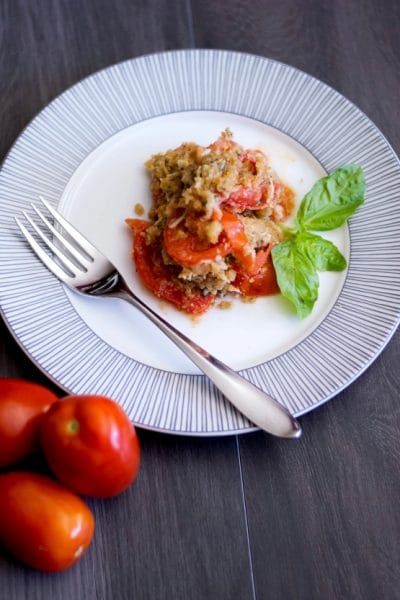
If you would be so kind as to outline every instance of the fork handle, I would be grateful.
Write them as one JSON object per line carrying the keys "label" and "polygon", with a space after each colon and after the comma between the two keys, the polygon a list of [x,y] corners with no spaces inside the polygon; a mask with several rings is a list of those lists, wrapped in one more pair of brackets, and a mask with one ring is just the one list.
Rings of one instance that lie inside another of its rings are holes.
{"label": "fork handle", "polygon": [[237,409],[258,427],[276,436],[286,438],[299,438],[302,432],[300,425],[284,406],[240,375],[201,347],[196,344],[157,314],[130,291],[126,284],[109,292],[108,296],[116,297],[128,301],[143,313],[185,353],[193,362],[214,384],[231,403]]}

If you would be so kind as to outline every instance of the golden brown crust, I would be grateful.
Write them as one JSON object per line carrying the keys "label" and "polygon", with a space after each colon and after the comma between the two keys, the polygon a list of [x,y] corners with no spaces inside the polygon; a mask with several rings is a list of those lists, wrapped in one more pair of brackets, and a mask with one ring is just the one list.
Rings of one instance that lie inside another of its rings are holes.
{"label": "golden brown crust", "polygon": [[[162,254],[165,264],[177,266],[178,280],[189,289],[198,288],[205,294],[224,294],[238,291],[233,284],[236,274],[231,254],[213,261],[208,260],[194,266],[181,266],[169,256],[163,244],[163,233],[166,226],[176,228],[177,239],[193,234],[203,244],[217,244],[222,232],[221,209],[227,201],[228,210],[240,216],[248,242],[246,253],[254,255],[256,249],[280,242],[284,236],[277,222],[285,219],[292,209],[289,188],[283,186],[269,165],[266,155],[258,150],[245,150],[233,140],[231,133],[227,128],[214,143],[206,148],[191,142],[182,143],[178,148],[154,155],[144,164],[151,175],[151,188],[154,204],[149,214],[153,222],[145,234],[148,245],[158,240],[162,247]],[[263,190],[262,206],[258,206],[253,210],[242,207],[236,212],[234,202],[230,204],[228,200],[244,189]],[[279,196],[285,189],[285,203],[281,202]]]}

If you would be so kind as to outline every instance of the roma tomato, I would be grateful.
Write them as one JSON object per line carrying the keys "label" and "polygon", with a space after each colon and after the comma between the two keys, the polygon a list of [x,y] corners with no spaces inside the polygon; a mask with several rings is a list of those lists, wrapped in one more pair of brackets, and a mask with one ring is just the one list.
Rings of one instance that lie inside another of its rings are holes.
{"label": "roma tomato", "polygon": [[57,401],[57,396],[52,392],[43,386],[20,379],[2,378],[0,382],[0,468],[7,467],[21,461],[33,453],[38,446],[40,423],[45,413],[53,403]]}
{"label": "roma tomato", "polygon": [[28,565],[40,570],[50,572],[64,570],[76,562],[88,548],[94,534],[94,518],[89,508],[83,500],[48,477],[28,472],[20,471],[0,475],[0,542],[14,555]]}
{"label": "roma tomato", "polygon": [[73,490],[84,495],[96,497],[110,497],[120,493],[128,487],[136,477],[140,461],[140,447],[134,427],[122,409],[111,399],[99,396],[70,396],[53,405],[46,415],[41,427],[41,445],[48,463],[53,472],[62,483]]}

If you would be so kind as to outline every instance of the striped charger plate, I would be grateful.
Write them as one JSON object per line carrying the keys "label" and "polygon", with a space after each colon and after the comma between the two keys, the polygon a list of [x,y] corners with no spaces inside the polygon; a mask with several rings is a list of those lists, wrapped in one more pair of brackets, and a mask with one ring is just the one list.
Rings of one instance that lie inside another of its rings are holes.
{"label": "striped charger plate", "polygon": [[[102,394],[117,399],[138,426],[165,432],[190,435],[224,435],[251,431],[255,428],[226,402],[209,381],[134,309],[118,301],[81,298],[69,291],[37,261],[18,233],[13,218],[43,194],[115,262],[144,300],[189,336],[281,401],[298,417],[331,398],[357,378],[380,353],[396,329],[400,314],[400,212],[397,205],[400,186],[400,163],[384,136],[359,109],[330,87],[308,75],[289,66],[258,56],[214,50],[184,50],[139,57],[100,71],[73,86],[48,105],[21,134],[4,161],[0,174],[0,303],[3,317],[14,337],[36,365],[68,393]],[[206,145],[228,126],[242,145],[265,149],[280,176],[296,190],[298,201],[317,178],[343,164],[356,163],[364,168],[367,184],[366,201],[346,226],[330,235],[348,258],[347,273],[321,276],[320,298],[311,317],[300,323],[280,297],[259,299],[254,305],[235,302],[231,311],[212,310],[198,323],[160,303],[141,287],[129,257],[131,240],[123,219],[133,215],[133,204],[140,201],[148,209],[151,192],[142,163],[153,153],[191,140]]]}

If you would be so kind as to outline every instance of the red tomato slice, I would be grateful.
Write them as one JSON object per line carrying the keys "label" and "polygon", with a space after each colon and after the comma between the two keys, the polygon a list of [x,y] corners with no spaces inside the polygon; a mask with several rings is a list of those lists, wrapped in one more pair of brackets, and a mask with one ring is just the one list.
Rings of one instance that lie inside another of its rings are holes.
{"label": "red tomato slice", "polygon": [[230,243],[232,253],[239,262],[244,270],[247,271],[252,272],[254,268],[255,255],[254,252],[248,252],[248,239],[241,219],[236,215],[227,211],[222,211],[221,223],[224,231]]}
{"label": "red tomato slice", "polygon": [[224,231],[230,243],[232,250],[241,250],[249,242],[245,233],[243,224],[240,218],[236,215],[230,212],[226,211],[222,211],[221,222]]}
{"label": "red tomato slice", "polygon": [[151,223],[147,221],[139,219],[126,219],[128,226],[135,232],[133,250],[133,256],[138,274],[145,286],[159,298],[170,302],[180,309],[190,314],[201,314],[207,311],[214,302],[215,298],[213,295],[204,296],[199,292],[193,292],[185,290],[171,279],[171,275],[167,266],[163,263],[160,250],[156,245],[147,245],[145,239],[145,232]]}
{"label": "red tomato slice", "polygon": [[164,232],[164,242],[166,250],[170,257],[180,265],[190,267],[206,261],[213,261],[220,257],[226,256],[230,251],[231,247],[225,238],[215,244],[207,244],[201,241],[196,235],[189,232],[184,232],[178,227],[170,227],[167,222]]}
{"label": "red tomato slice", "polygon": [[227,200],[223,204],[224,207],[231,208],[238,212],[243,212],[245,209],[256,210],[263,208],[266,204],[264,194],[265,190],[265,186],[257,188],[248,187],[243,189],[243,187],[236,191],[231,193]]}
{"label": "red tomato slice", "polygon": [[279,293],[280,290],[278,285],[270,251],[271,247],[257,251],[255,262],[255,266],[256,272],[252,274],[243,271],[239,271],[233,285],[238,287],[243,296],[250,297],[270,295]]}
{"label": "red tomato slice", "polygon": [[[223,204],[225,206],[233,209],[238,212],[242,212],[247,209],[253,210],[257,210],[265,207],[268,199],[265,197],[266,185],[259,185],[255,186],[250,184],[249,186],[240,188],[230,194],[228,198]],[[249,163],[250,170],[255,177],[257,173],[256,155],[264,156],[262,152],[244,151],[241,156],[240,159],[242,163]]]}
{"label": "red tomato slice", "polygon": [[245,270],[250,271],[254,270],[254,253],[246,252],[248,243],[248,239],[245,233],[243,224],[240,218],[236,215],[228,211],[222,210],[220,218],[223,230],[220,240],[217,244],[205,244],[193,234],[185,232],[184,236],[180,228],[172,228],[167,225],[164,231],[164,241],[166,249],[171,258],[181,265],[190,267],[199,264],[208,260],[212,261],[231,253],[235,256]]}
{"label": "red tomato slice", "polygon": [[254,263],[254,273],[258,273],[262,267],[266,264],[269,258],[272,248],[272,244],[271,244],[266,248],[260,249],[257,251]]}

